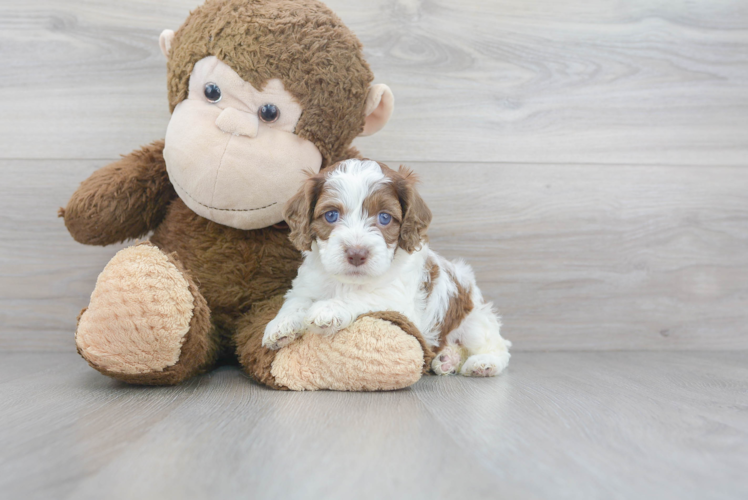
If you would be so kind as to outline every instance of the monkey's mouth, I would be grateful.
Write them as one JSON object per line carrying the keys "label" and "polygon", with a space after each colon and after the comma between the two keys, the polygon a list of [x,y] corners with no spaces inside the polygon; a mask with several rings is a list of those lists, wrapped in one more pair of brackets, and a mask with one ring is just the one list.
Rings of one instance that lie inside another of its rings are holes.
{"label": "monkey's mouth", "polygon": [[249,212],[258,211],[270,208],[278,204],[278,202],[273,202],[264,206],[253,208],[224,208],[214,207],[201,202],[189,193],[189,192],[176,182],[172,179],[172,183],[183,193],[196,203],[203,207],[213,210],[229,212]]}

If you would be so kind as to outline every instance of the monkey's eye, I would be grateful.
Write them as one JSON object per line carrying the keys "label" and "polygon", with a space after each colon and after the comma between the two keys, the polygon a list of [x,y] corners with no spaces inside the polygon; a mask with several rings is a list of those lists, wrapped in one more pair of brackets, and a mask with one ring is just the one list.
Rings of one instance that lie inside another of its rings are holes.
{"label": "monkey's eye", "polygon": [[389,214],[385,212],[381,212],[378,216],[378,220],[380,224],[384,226],[388,225],[391,221],[393,217]]}
{"label": "monkey's eye", "polygon": [[258,113],[261,120],[266,123],[270,123],[274,122],[279,118],[280,114],[280,110],[273,104],[268,103],[264,105],[260,108]]}
{"label": "monkey's eye", "polygon": [[213,102],[211,103],[216,103],[221,100],[222,95],[220,88],[216,84],[211,82],[205,85],[204,94],[208,101]]}
{"label": "monkey's eye", "polygon": [[325,220],[329,223],[334,223],[338,220],[339,216],[339,212],[336,210],[330,210],[324,214]]}

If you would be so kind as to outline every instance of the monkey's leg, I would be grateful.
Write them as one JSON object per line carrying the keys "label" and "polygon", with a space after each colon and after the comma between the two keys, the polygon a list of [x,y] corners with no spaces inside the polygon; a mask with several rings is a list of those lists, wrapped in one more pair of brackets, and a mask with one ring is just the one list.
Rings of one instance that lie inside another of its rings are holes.
{"label": "monkey's leg", "polygon": [[326,389],[348,391],[367,391],[400,389],[411,385],[420,379],[421,375],[430,365],[433,355],[417,328],[400,314],[391,312],[375,313],[361,316],[349,327],[331,336],[315,335],[305,335],[288,346],[274,352],[261,346],[265,325],[275,317],[283,302],[283,298],[279,296],[256,305],[239,323],[236,335],[237,353],[240,362],[249,374],[262,383],[278,389],[307,390]]}
{"label": "monkey's leg", "polygon": [[169,385],[176,384],[212,366],[217,356],[217,340],[210,323],[210,312],[206,302],[189,274],[182,266],[174,254],[168,255],[151,244],[141,244],[119,251],[100,274],[88,308],[80,314],[76,335],[77,350],[91,366],[106,375],[128,383],[151,385]]}

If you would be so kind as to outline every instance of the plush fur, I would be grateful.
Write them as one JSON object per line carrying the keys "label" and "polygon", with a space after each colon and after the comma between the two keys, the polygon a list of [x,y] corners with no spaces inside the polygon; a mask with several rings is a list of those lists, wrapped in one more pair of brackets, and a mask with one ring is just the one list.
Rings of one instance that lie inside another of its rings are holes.
{"label": "plush fur", "polygon": [[[220,359],[237,359],[248,374],[263,384],[280,389],[289,387],[276,381],[273,373],[292,373],[276,358],[279,353],[260,346],[265,325],[274,317],[302,259],[290,240],[288,227],[283,224],[252,230],[235,229],[196,215],[177,195],[167,173],[163,141],[157,141],[95,172],[84,181],[60,214],[74,239],[84,244],[106,245],[151,234],[149,251],[130,250],[111,261],[88,309],[80,317],[77,345],[82,356],[99,372],[126,382],[140,384],[174,384],[214,367]],[[364,126],[367,89],[373,77],[362,56],[360,43],[330,10],[315,0],[212,0],[193,11],[171,41],[163,43],[171,52],[168,64],[169,103],[172,109],[186,97],[189,76],[196,61],[214,54],[256,88],[277,77],[304,108],[294,133],[312,142],[322,154],[324,164],[359,154],[349,144]],[[359,344],[357,358],[374,362],[360,364],[358,377],[366,377],[367,370],[378,371],[376,361],[393,356],[386,388],[393,388],[392,379],[408,386],[421,371],[411,360],[431,358],[417,330],[403,331],[406,319],[393,312],[388,315],[390,342],[382,345]],[[346,389],[346,380],[360,388],[377,389],[376,385],[361,385],[342,370],[339,380],[325,379],[330,388]],[[159,318],[163,311],[147,306],[152,296],[158,296],[170,318]],[[121,309],[117,301],[125,295],[140,306]],[[126,321],[118,321],[119,311],[131,317]],[[292,363],[303,365],[305,361],[297,356]],[[109,355],[117,357],[114,364],[105,361]]]}
{"label": "plush fur", "polygon": [[[500,336],[500,320],[489,303],[484,302],[471,268],[462,261],[450,261],[431,251],[424,235],[432,215],[414,187],[415,177],[406,168],[396,172],[377,162],[352,159],[340,163],[311,178],[286,208],[296,243],[305,249],[304,260],[278,315],[265,329],[263,344],[271,348],[283,347],[304,333],[332,335],[349,326],[362,314],[374,311],[388,310],[400,312],[418,328],[429,345],[438,347],[440,351],[432,366],[436,373],[457,373],[474,376],[491,376],[499,374],[508,364],[510,343]],[[467,357],[454,359],[454,354],[463,352]]]}
{"label": "plush fur", "polygon": [[269,79],[278,78],[302,106],[304,112],[297,126],[297,135],[316,144],[324,159],[323,167],[338,157],[363,130],[365,100],[373,75],[363,56],[361,43],[336,15],[320,2],[313,0],[210,0],[191,14],[188,20],[172,40],[171,53],[168,65],[169,99],[171,110],[187,96],[190,72],[197,61],[212,54],[229,65],[246,81],[261,90]]}
{"label": "plush fur", "polygon": [[164,220],[169,204],[178,197],[170,182],[163,157],[164,141],[159,140],[127,155],[120,160],[95,171],[78,189],[65,208],[59,210],[59,216],[63,217],[67,228],[73,238],[80,243],[92,245],[107,245],[141,237],[157,227]]}
{"label": "plush fur", "polygon": [[[174,255],[166,255],[150,244],[145,243],[119,251],[100,275],[90,305],[79,314],[76,341],[78,351],[90,365],[103,373],[127,382],[145,385],[174,385],[194,370],[206,369],[214,363],[217,357],[216,344],[207,342],[211,332],[210,311],[192,278]],[[112,328],[113,316],[116,321],[137,325],[133,328]],[[145,275],[138,273],[137,269],[146,266],[151,271]],[[116,335],[123,330],[133,332],[126,336]],[[159,349],[152,349],[153,342],[159,343]],[[148,310],[156,310],[159,314],[148,314]]]}
{"label": "plush fur", "polygon": [[[317,390],[321,388],[352,391],[383,390],[394,390],[413,384],[419,379],[424,360],[421,354],[418,337],[401,335],[402,331],[417,331],[415,327],[402,320],[398,325],[372,316],[365,316],[348,329],[342,331],[332,339],[311,335],[302,341],[292,344],[278,354],[278,363],[271,369],[274,380],[294,390]],[[413,369],[405,372],[399,367],[409,365]],[[367,353],[381,353],[373,356]]]}

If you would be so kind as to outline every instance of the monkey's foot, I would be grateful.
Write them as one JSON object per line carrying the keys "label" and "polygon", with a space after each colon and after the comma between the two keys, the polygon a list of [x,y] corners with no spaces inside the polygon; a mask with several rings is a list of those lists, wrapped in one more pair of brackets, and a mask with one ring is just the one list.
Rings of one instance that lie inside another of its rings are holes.
{"label": "monkey's foot", "polygon": [[210,361],[211,354],[207,337],[210,326],[210,315],[206,302],[189,276],[173,255],[166,255],[156,247],[148,244],[142,244],[119,251],[99,276],[88,308],[81,313],[76,334],[77,351],[98,371],[126,382],[142,384],[175,384],[196,373],[200,367]]}
{"label": "monkey's foot", "polygon": [[419,380],[425,368],[429,367],[433,355],[415,326],[397,313],[383,312],[366,315],[359,318],[350,326],[338,332],[333,336],[307,335],[279,351],[272,364],[271,373],[275,383],[293,390],[312,390],[327,389],[347,391],[363,391],[394,390],[410,386]]}
{"label": "monkey's foot", "polygon": [[254,304],[251,310],[239,321],[236,338],[237,356],[247,373],[261,383],[277,389],[311,390],[369,391],[402,389],[415,383],[431,364],[433,354],[417,328],[403,316],[394,312],[369,313],[358,318],[353,324],[333,335],[305,335],[277,351],[262,346],[263,333],[267,324],[275,318],[283,303],[283,297],[279,296]]}

